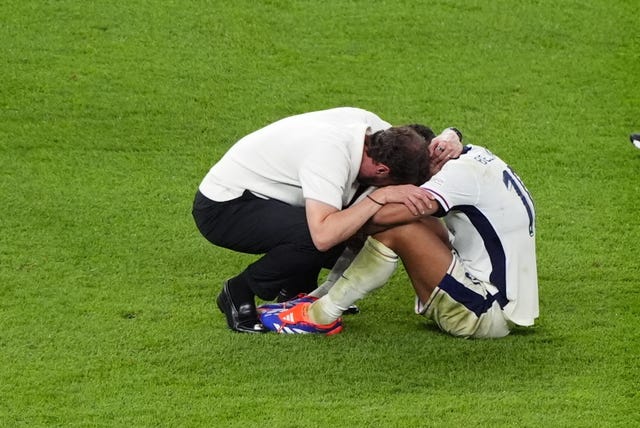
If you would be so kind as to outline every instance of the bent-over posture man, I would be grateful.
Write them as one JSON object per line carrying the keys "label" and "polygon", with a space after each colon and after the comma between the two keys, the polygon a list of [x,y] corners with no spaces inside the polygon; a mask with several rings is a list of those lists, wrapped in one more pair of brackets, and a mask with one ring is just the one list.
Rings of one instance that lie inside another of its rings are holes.
{"label": "bent-over posture man", "polygon": [[[319,299],[308,297],[293,307],[265,312],[260,316],[265,326],[281,333],[310,333],[333,334],[342,330],[341,313],[351,304],[385,283],[394,271],[399,256],[402,260],[416,293],[415,312],[433,320],[444,331],[454,336],[480,338],[496,338],[506,336],[514,325],[530,326],[538,316],[538,295],[535,241],[535,212],[531,196],[521,180],[506,163],[483,147],[468,145],[459,158],[449,161],[421,187],[434,195],[438,205],[417,217],[401,205],[391,203],[380,209],[372,219],[373,224],[387,229],[369,237],[361,251],[328,293]],[[429,215],[442,217],[442,221]]]}
{"label": "bent-over posture man", "polygon": [[[239,252],[264,255],[238,275],[225,281],[217,300],[218,307],[225,315],[229,328],[238,332],[261,333],[268,331],[258,320],[254,296],[270,301],[280,293],[291,295],[312,290],[317,287],[318,274],[322,268],[331,268],[345,246],[344,242],[357,232],[383,205],[391,202],[402,204],[413,214],[424,212],[434,203],[425,192],[416,186],[426,179],[428,157],[426,140],[412,129],[405,127],[394,128],[374,114],[361,109],[344,107],[292,116],[273,123],[242,138],[212,167],[199,186],[193,206],[193,215],[198,229],[213,244]],[[355,202],[360,187],[398,185],[393,192],[380,189]],[[454,149],[460,145],[455,133],[448,133],[452,140],[440,156],[457,154]]]}

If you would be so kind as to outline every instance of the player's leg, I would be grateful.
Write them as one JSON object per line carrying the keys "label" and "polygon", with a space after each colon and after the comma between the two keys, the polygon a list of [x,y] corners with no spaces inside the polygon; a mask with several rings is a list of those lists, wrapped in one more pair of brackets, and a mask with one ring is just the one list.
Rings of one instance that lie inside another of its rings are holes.
{"label": "player's leg", "polygon": [[356,256],[351,264],[324,296],[310,305],[308,312],[309,321],[319,324],[329,324],[335,321],[355,302],[386,283],[395,270],[397,263],[397,257],[394,252],[370,236],[360,251]]}
{"label": "player's leg", "polygon": [[263,312],[260,317],[264,325],[271,330],[281,333],[291,334],[312,333],[328,335],[338,333],[342,328],[340,317],[345,310],[356,301],[385,283],[394,271],[397,263],[397,256],[389,249],[374,239],[369,237],[351,265],[346,269],[341,277],[329,291],[326,295],[312,303],[307,302],[296,303],[293,307]]}
{"label": "player's leg", "polygon": [[332,334],[342,328],[336,324],[346,308],[372,291],[384,285],[395,269],[397,261],[396,250],[406,258],[406,265],[414,275],[412,279],[416,292],[426,300],[445,274],[452,257],[448,245],[445,241],[447,235],[441,222],[435,219],[428,219],[423,222],[417,222],[392,228],[368,238],[365,244],[352,263],[326,295],[312,303],[302,303],[290,309],[263,315],[263,322],[270,328],[284,333],[309,332]]}
{"label": "player's leg", "polygon": [[423,222],[416,222],[395,227],[379,233],[368,239],[363,248],[341,277],[325,296],[310,305],[308,315],[310,321],[319,324],[329,324],[337,320],[345,309],[374,290],[384,285],[394,271],[398,256],[406,258],[405,267],[413,272],[412,282],[417,293],[426,300],[446,271],[451,258],[450,250],[443,240],[446,236],[446,231],[438,219],[428,219]]}
{"label": "player's leg", "polygon": [[345,271],[352,263],[357,254],[358,253],[348,246],[340,256],[328,274],[324,282],[309,294],[309,296],[320,298],[327,294],[328,292],[341,277]]}
{"label": "player's leg", "polygon": [[454,251],[452,262],[445,276],[435,289],[426,303],[416,302],[416,313],[423,315],[435,321],[439,328],[445,332],[457,337],[474,338],[499,338],[509,334],[511,325],[504,315],[496,296],[491,294],[490,289],[498,290],[490,285],[473,277],[466,269],[463,262]]}
{"label": "player's leg", "polygon": [[435,288],[445,275],[452,259],[452,255],[448,241],[446,229],[440,220],[432,217],[428,217],[419,222],[415,222],[394,228],[376,235],[376,239],[390,248],[400,257],[413,285],[416,294],[422,302],[426,302]]}
{"label": "player's leg", "polygon": [[424,220],[421,226],[409,225],[377,238],[395,251],[402,260],[417,295],[416,312],[433,319],[442,330],[454,336],[486,338],[506,336],[509,332],[509,326],[496,299],[488,290],[488,285],[474,278],[467,272],[461,259],[450,248],[443,232],[441,223],[437,219]]}

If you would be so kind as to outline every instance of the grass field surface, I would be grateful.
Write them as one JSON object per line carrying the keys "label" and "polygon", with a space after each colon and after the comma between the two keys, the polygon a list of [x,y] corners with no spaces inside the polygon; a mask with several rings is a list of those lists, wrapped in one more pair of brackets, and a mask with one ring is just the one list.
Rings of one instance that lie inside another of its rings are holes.
{"label": "grass field surface", "polygon": [[[413,1],[182,1],[136,0],[129,2],[50,0],[6,0],[0,10],[0,426],[263,427],[409,427],[413,426],[640,427],[640,311],[639,260],[640,152],[629,143],[628,134],[640,131],[640,5],[637,0]],[[270,122],[291,114],[343,105],[363,107],[394,123],[423,122],[438,130],[453,125],[463,130],[468,142],[486,146],[509,162],[525,181],[537,204],[541,316],[536,326],[495,341],[452,339],[413,313],[411,288],[401,268],[385,287],[360,303],[361,314],[345,319],[345,332],[335,337],[250,336],[230,333],[214,302],[222,280],[239,272],[254,258],[212,247],[198,233],[189,214],[194,193],[205,172],[239,137]]]}

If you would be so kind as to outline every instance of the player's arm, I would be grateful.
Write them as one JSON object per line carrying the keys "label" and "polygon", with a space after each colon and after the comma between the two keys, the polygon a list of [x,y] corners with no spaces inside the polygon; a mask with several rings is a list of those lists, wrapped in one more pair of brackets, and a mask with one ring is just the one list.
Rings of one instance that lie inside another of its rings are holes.
{"label": "player's arm", "polygon": [[368,220],[388,204],[404,207],[406,211],[415,216],[431,211],[437,206],[429,193],[418,187],[410,185],[400,185],[396,186],[389,186],[378,189],[365,198],[345,210],[339,210],[331,205],[312,199],[306,199],[305,206],[308,225],[313,242],[317,249],[321,251],[326,251],[338,244],[347,240],[357,233]]}
{"label": "player's arm", "polygon": [[434,200],[429,208],[418,214],[409,211],[405,205],[395,203],[386,205],[376,212],[375,214],[370,220],[367,226],[372,231],[383,229],[393,226],[418,221],[422,218],[438,213],[440,206],[438,202]]}

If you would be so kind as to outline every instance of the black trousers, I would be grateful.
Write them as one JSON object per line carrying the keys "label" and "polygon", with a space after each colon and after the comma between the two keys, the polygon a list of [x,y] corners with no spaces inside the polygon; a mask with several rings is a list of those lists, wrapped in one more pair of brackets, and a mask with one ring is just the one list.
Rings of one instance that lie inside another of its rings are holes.
{"label": "black trousers", "polygon": [[257,197],[247,190],[241,197],[229,201],[221,202],[211,201],[198,191],[195,197],[192,213],[198,229],[206,239],[215,245],[242,253],[255,254],[264,254],[261,258],[247,267],[243,276],[248,279],[249,285],[254,294],[265,300],[273,300],[282,289],[293,295],[302,292],[309,292],[317,287],[318,276],[322,268],[332,268],[346,245],[339,245],[326,252],[321,252],[316,249],[312,241],[307,222],[304,208],[292,206],[277,200],[267,200]]}

